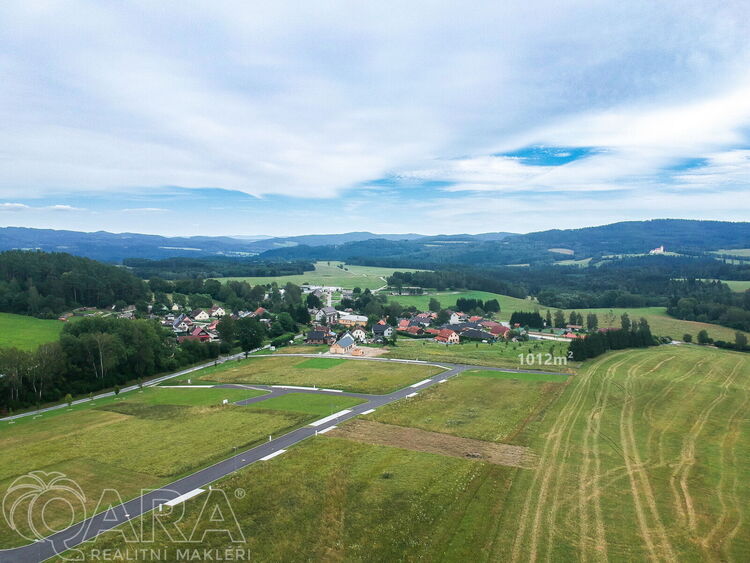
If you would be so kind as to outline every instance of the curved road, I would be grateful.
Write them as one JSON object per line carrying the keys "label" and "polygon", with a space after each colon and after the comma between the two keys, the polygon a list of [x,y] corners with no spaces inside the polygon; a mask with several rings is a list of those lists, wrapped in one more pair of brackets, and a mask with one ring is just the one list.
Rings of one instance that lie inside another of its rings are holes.
{"label": "curved road", "polygon": [[[518,373],[553,374],[549,372],[446,363],[439,364],[423,361],[360,357],[345,357],[355,361],[374,361],[431,365],[443,368],[444,372],[407,387],[385,395],[358,394],[334,390],[287,386],[249,385],[220,385],[219,387],[249,388],[270,391],[265,395],[240,401],[238,405],[247,405],[292,392],[351,396],[364,399],[365,403],[355,406],[292,431],[277,438],[249,449],[146,494],[84,520],[33,544],[0,551],[0,563],[34,563],[51,558],[126,522],[156,509],[160,505],[210,484],[238,470],[327,430],[340,423],[390,403],[413,396],[422,390],[438,384],[467,370],[476,369]],[[199,366],[150,381],[150,386],[207,366]],[[284,354],[294,356],[321,357],[313,354]],[[250,356],[250,358],[268,356]]]}

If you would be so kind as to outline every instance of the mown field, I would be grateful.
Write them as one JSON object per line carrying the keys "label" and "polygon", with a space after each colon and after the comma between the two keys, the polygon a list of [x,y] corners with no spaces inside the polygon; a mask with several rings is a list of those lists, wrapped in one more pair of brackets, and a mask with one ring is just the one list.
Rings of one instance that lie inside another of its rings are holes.
{"label": "mown field", "polygon": [[[485,366],[535,370],[569,372],[574,370],[578,363],[567,360],[568,343],[555,341],[503,342],[494,343],[468,342],[463,344],[445,345],[426,339],[411,339],[404,337],[397,339],[397,345],[389,347],[389,351],[383,357],[457,363]],[[546,354],[565,359],[565,364],[522,364],[518,354],[526,356],[530,353],[543,355],[542,359],[546,361]]]}
{"label": "mown field", "polygon": [[528,300],[488,292],[469,290],[458,291],[430,292],[420,295],[388,295],[389,301],[395,301],[405,306],[413,306],[422,311],[427,311],[430,299],[434,298],[438,300],[443,308],[450,309],[454,308],[458,298],[479,299],[485,301],[491,299],[497,299],[502,311],[495,317],[500,320],[508,320],[513,311],[532,311],[539,307],[538,303]]}
{"label": "mown field", "polygon": [[194,383],[221,383],[270,384],[325,387],[361,393],[384,394],[398,389],[444,371],[435,366],[394,364],[383,362],[352,360],[336,358],[309,358],[279,355],[253,357],[237,362],[231,362],[215,368],[210,368],[189,376]]}
{"label": "mown field", "polygon": [[[242,449],[314,419],[329,408],[338,408],[343,403],[350,405],[351,399],[336,397],[326,406],[314,401],[309,405],[298,397],[276,402],[263,409],[260,402],[251,408],[232,405],[220,406],[223,398],[232,402],[264,394],[256,390],[189,388],[184,389],[149,388],[122,395],[44,414],[39,417],[25,417],[12,424],[6,422],[0,425],[0,497],[16,478],[32,471],[61,472],[77,482],[87,497],[87,510],[93,510],[104,488],[115,488],[124,499],[136,495],[142,488],[157,487],[228,456],[236,449]],[[3,525],[0,529],[0,548],[25,544],[22,538]],[[69,514],[64,511],[54,517],[62,518]]]}
{"label": "mown field", "polygon": [[379,422],[417,428],[485,441],[523,444],[528,437],[522,434],[529,418],[554,400],[562,390],[568,375],[544,376],[485,371],[468,371],[442,384],[429,388],[408,401],[400,401],[380,408],[366,418]]}
{"label": "mown field", "polygon": [[[535,468],[525,469],[331,437],[317,437],[268,462],[256,464],[218,483],[226,490],[244,489],[247,494],[231,503],[247,538],[244,544],[258,560],[608,561],[747,561],[750,557],[750,419],[750,356],[694,346],[665,346],[661,348],[612,352],[585,365],[552,403],[537,402],[537,409],[501,413],[497,439],[509,439],[518,420],[524,420],[517,441],[530,446],[538,458]],[[493,396],[500,407],[507,392],[524,404],[533,404],[528,386],[549,386],[549,382],[520,382],[505,391],[489,392],[490,385],[510,385],[510,380],[461,375],[445,385],[475,418],[470,435],[493,439],[491,420],[499,414],[481,403]],[[439,388],[434,398],[427,397],[389,413],[385,408],[373,416],[393,417],[390,422],[425,426],[447,434],[470,422],[453,426],[446,422],[467,416],[442,412],[448,405]],[[189,501],[181,528],[189,530],[200,512],[201,501]],[[125,548],[112,535],[86,548]],[[226,547],[225,536],[209,536],[201,547]],[[434,410],[423,406],[433,399]]]}
{"label": "mown field", "polygon": [[244,281],[253,285],[262,284],[269,284],[275,282],[282,285],[290,282],[299,285],[308,284],[337,287],[348,289],[356,287],[374,289],[379,288],[387,284],[382,280],[397,271],[419,271],[414,269],[372,267],[366,266],[344,265],[344,269],[337,267],[343,263],[334,261],[328,262],[323,261],[315,263],[315,270],[299,275],[295,275],[271,277],[238,277],[216,278],[223,282],[233,280]]}
{"label": "mown field", "polygon": [[24,350],[35,350],[39,345],[57,340],[65,324],[58,320],[46,320],[28,316],[5,313],[0,313],[0,347],[14,347]]}

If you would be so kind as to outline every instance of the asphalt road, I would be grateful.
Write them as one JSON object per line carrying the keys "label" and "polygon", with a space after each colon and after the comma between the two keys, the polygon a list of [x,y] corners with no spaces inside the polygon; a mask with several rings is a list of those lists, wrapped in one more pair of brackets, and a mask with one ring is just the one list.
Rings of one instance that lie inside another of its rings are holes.
{"label": "asphalt road", "polygon": [[[108,511],[93,516],[35,543],[12,549],[0,550],[0,563],[36,563],[51,558],[124,523],[156,509],[162,504],[194,490],[208,485],[271,454],[290,447],[327,429],[370,410],[405,398],[470,369],[477,369],[521,373],[546,373],[532,370],[519,370],[469,365],[375,358],[346,358],[358,361],[377,361],[439,365],[447,370],[424,381],[385,395],[361,394],[310,388],[256,385],[226,385],[222,387],[244,387],[270,391],[265,395],[244,400],[236,404],[245,405],[255,403],[288,393],[303,393],[341,395],[362,398],[367,402],[350,408],[348,412],[319,426],[307,425],[262,444],[241,452],[231,457],[171,483],[162,488],[126,502]],[[160,378],[158,382],[202,368],[197,367]],[[300,353],[299,356],[319,356]],[[151,380],[150,384],[156,384],[156,380]]]}

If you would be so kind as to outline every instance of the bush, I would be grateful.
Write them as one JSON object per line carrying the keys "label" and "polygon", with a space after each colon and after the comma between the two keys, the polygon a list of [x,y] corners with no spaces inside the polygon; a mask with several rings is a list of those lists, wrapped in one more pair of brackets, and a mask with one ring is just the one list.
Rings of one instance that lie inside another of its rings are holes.
{"label": "bush", "polygon": [[285,333],[271,340],[270,344],[276,348],[288,345],[290,341],[294,341],[295,333]]}

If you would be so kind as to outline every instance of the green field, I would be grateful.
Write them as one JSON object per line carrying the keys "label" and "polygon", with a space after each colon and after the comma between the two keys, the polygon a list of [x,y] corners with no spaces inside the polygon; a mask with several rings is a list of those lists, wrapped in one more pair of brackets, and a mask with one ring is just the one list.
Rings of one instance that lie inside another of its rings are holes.
{"label": "green field", "polygon": [[272,398],[252,405],[248,408],[253,408],[265,410],[277,410],[321,416],[326,416],[365,402],[364,400],[352,397],[318,394],[291,393],[277,397]]}
{"label": "green field", "polygon": [[217,278],[222,282],[234,280],[239,281],[244,281],[252,285],[276,283],[282,285],[290,282],[298,285],[307,284],[336,287],[341,287],[347,289],[358,287],[362,289],[377,289],[387,284],[383,279],[391,275],[396,271],[404,271],[408,272],[419,271],[415,269],[373,267],[366,266],[344,265],[344,269],[338,267],[342,262],[331,261],[331,262],[320,261],[315,264],[315,270],[298,275],[270,277],[237,277]]}
{"label": "green field", "polygon": [[395,347],[390,347],[384,357],[468,364],[495,367],[534,369],[542,371],[551,371],[570,372],[577,366],[577,362],[568,361],[566,365],[522,365],[518,354],[526,355],[530,353],[545,355],[549,352],[554,357],[562,357],[567,359],[568,343],[554,341],[502,342],[484,344],[480,342],[468,342],[463,344],[445,345],[426,339],[417,339],[399,338]]}
{"label": "green field", "polygon": [[[384,561],[416,560],[473,561],[747,561],[750,554],[750,419],[750,356],[695,346],[665,346],[657,348],[612,352],[587,363],[566,385],[463,375],[400,405],[378,409],[372,417],[454,434],[463,427],[472,438],[515,440],[531,447],[539,460],[533,469],[522,469],[393,447],[371,445],[335,437],[320,437],[304,442],[272,461],[256,464],[217,483],[226,491],[241,489],[246,493],[231,503],[246,538],[244,545],[257,560],[298,560],[302,544],[305,560]],[[190,531],[204,503],[197,499],[186,502],[187,515],[177,526]],[[115,535],[106,535],[86,548],[125,548]],[[200,544],[200,548],[226,548],[226,536],[215,534]],[[546,395],[553,402],[545,401],[543,390],[551,386],[563,391]],[[156,542],[167,543],[161,527]]]}
{"label": "green field", "polygon": [[[0,496],[18,476],[37,470],[62,472],[79,484],[90,503],[86,508],[92,510],[104,488],[116,488],[123,498],[132,497],[142,488],[161,486],[187,473],[226,457],[238,449],[246,448],[267,438],[268,434],[279,434],[315,418],[322,407],[304,408],[300,403],[291,410],[282,410],[283,405],[276,405],[276,410],[260,410],[232,405],[218,406],[223,398],[233,401],[262,394],[258,391],[239,389],[184,389],[149,388],[124,394],[120,398],[100,400],[69,410],[64,409],[35,418],[27,417],[14,424],[4,423],[0,428]],[[0,529],[0,548],[25,543],[19,536],[3,525]]]}
{"label": "green field", "polygon": [[721,249],[714,251],[714,253],[721,254],[726,254],[733,255],[737,256],[750,257],[750,249]]}
{"label": "green field", "polygon": [[33,317],[0,312],[0,347],[14,347],[24,350],[34,350],[41,344],[58,340],[60,334],[65,324],[58,320],[44,320]]}
{"label": "green field", "polygon": [[456,291],[428,292],[422,295],[388,295],[389,301],[395,301],[406,307],[413,306],[422,311],[428,311],[429,299],[434,298],[438,300],[443,308],[447,309],[454,308],[458,298],[477,299],[486,300],[497,299],[500,305],[501,311],[495,318],[502,320],[508,320],[513,311],[532,311],[539,307],[538,303],[528,300],[488,292],[469,290]]}
{"label": "green field", "polygon": [[[529,437],[521,434],[530,416],[552,401],[562,390],[566,376],[551,376],[559,378],[555,383],[537,381],[532,375],[485,372],[466,372],[444,384],[429,388],[410,400],[390,404],[380,408],[367,418],[380,422],[417,428],[480,440],[511,443],[522,442]],[[499,377],[482,377],[489,373],[496,373]]]}
{"label": "green field", "polygon": [[435,366],[394,364],[383,362],[351,360],[344,360],[337,358],[309,358],[277,355],[279,356],[261,356],[206,369],[190,375],[194,382],[240,383],[253,384],[271,384],[326,387],[355,392],[378,394],[388,393],[444,371]]}

